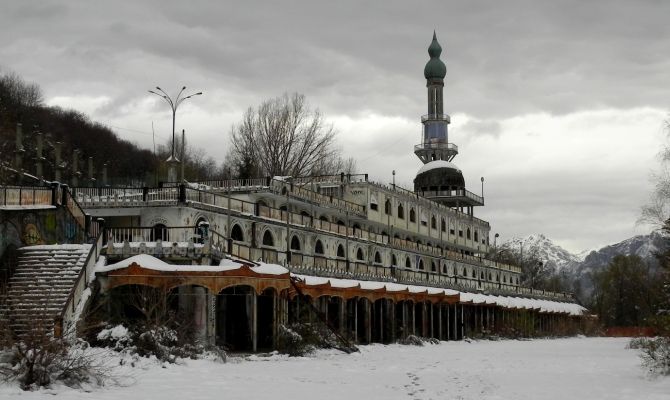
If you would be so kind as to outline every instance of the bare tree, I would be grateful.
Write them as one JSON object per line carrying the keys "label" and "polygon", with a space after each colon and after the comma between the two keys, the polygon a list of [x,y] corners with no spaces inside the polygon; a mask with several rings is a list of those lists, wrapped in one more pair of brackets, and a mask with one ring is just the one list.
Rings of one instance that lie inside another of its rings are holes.
{"label": "bare tree", "polygon": [[333,127],[327,124],[319,110],[312,110],[306,102],[304,95],[296,93],[265,101],[255,109],[250,107],[246,112],[241,123],[232,128],[232,158],[239,163],[253,161],[256,165],[259,173],[263,175],[282,175],[301,176],[319,173],[334,173],[339,171],[329,169],[338,165],[339,151],[335,145],[336,132]]}
{"label": "bare tree", "polygon": [[[646,204],[642,206],[639,222],[652,224],[656,229],[661,229],[670,219],[670,145],[666,144],[659,153],[659,157],[661,161],[661,166],[660,171],[652,175],[652,181],[655,187],[650,197],[650,201]],[[665,121],[665,131],[670,138],[670,119]]]}

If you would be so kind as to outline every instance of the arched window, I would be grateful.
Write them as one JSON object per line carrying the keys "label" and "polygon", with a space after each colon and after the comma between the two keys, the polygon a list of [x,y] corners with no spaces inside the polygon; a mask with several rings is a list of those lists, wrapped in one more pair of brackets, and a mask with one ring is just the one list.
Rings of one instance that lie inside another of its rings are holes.
{"label": "arched window", "polygon": [[319,220],[326,222],[328,222],[328,218],[326,216],[322,215],[319,218]]}
{"label": "arched window", "polygon": [[398,207],[397,211],[397,215],[399,219],[404,219],[404,210],[402,204],[399,204]]}
{"label": "arched window", "polygon": [[435,263],[433,260],[431,263],[431,271],[433,272],[437,272],[437,268]]}
{"label": "arched window", "polygon": [[485,279],[485,275],[484,272],[481,272],[480,275],[480,279],[483,280]]}
{"label": "arched window", "polygon": [[419,262],[418,269],[420,270],[424,270],[424,265],[423,260],[420,260]]}
{"label": "arched window", "polygon": [[409,215],[410,222],[415,223],[416,221],[416,213],[413,207],[412,209],[411,207]]}
{"label": "arched window", "polygon": [[437,229],[436,220],[435,216],[432,216],[431,221],[431,229]]}
{"label": "arched window", "polygon": [[446,264],[443,264],[442,269],[442,273],[446,275],[448,275],[448,269]]}
{"label": "arched window", "polygon": [[411,269],[411,261],[409,257],[406,258],[405,266],[407,269]]}
{"label": "arched window", "polygon": [[465,268],[463,268],[462,271],[462,276],[467,277],[467,272]]}
{"label": "arched window", "polygon": [[381,254],[377,251],[376,253],[375,251],[374,262],[377,263],[381,264],[382,262]]}
{"label": "arched window", "polygon": [[474,241],[477,242],[479,241],[478,231],[476,229],[474,232]]}
{"label": "arched window", "polygon": [[345,252],[344,247],[340,244],[337,249],[337,257],[344,258],[345,256]]}
{"label": "arched window", "polygon": [[442,219],[441,222],[441,230],[442,232],[446,232],[446,223],[445,219]]}
{"label": "arched window", "polygon": [[385,203],[385,214],[390,215],[391,215],[391,204],[390,200],[387,199]]}
{"label": "arched window", "polygon": [[492,275],[490,272],[488,275],[488,280],[491,281],[492,281]]}
{"label": "arched window", "polygon": [[477,277],[476,272],[473,268],[471,275],[472,278],[476,278]]}
{"label": "arched window", "polygon": [[231,239],[235,241],[244,241],[244,234],[242,229],[239,224],[234,224],[231,231]]}
{"label": "arched window", "polygon": [[305,212],[304,210],[300,212],[300,214],[301,216],[310,217],[310,215],[306,210]]}
{"label": "arched window", "polygon": [[262,240],[262,244],[265,246],[274,246],[274,239],[270,230],[266,230],[264,233]]}
{"label": "arched window", "polygon": [[364,254],[362,249],[360,248],[357,249],[356,258],[357,260],[362,261],[364,260]]}
{"label": "arched window", "polygon": [[507,279],[506,275],[503,275],[503,283],[507,284],[505,283],[507,283]]}
{"label": "arched window", "polygon": [[471,233],[470,228],[467,228],[466,234],[466,238],[469,239],[471,239]]}
{"label": "arched window", "polygon": [[296,251],[300,251],[301,249],[301,245],[300,241],[298,237],[294,235],[291,240],[290,247],[291,250]]}
{"label": "arched window", "polygon": [[315,244],[315,248],[314,253],[317,254],[323,255],[324,253],[324,249],[321,240],[317,240]]}
{"label": "arched window", "polygon": [[397,259],[395,255],[393,253],[391,260],[391,264],[392,266],[396,266],[397,268]]}

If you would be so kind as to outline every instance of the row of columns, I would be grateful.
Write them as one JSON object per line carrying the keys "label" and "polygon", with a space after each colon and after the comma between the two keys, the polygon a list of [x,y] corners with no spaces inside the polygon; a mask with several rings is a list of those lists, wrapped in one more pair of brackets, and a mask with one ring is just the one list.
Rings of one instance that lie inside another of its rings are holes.
{"label": "row of columns", "polygon": [[260,349],[275,348],[280,326],[292,323],[326,323],[330,329],[349,341],[360,344],[379,343],[390,343],[404,339],[411,335],[442,340],[457,340],[495,335],[506,337],[527,337],[560,335],[574,333],[570,318],[564,315],[540,313],[532,310],[507,310],[495,306],[403,301],[395,302],[390,299],[380,299],[373,301],[360,297],[345,299],[334,296],[321,296],[314,300],[307,296],[297,295],[289,300],[285,292],[280,295],[273,291],[259,295],[249,286],[245,291],[216,294],[210,293],[206,288],[197,286],[185,286],[178,289],[180,311],[192,316],[194,338],[199,342],[213,345],[233,342],[241,337],[248,351],[256,352]]}
{"label": "row of columns", "polygon": [[[80,149],[74,149],[70,165],[71,173],[71,186],[77,186],[81,183],[85,182],[92,186],[96,186],[97,181],[93,164],[93,157],[87,157],[87,165],[88,179],[81,179],[84,174],[80,169],[81,153]],[[35,164],[34,169],[36,177],[41,180],[45,180],[44,165],[46,162],[46,157],[44,157],[44,135],[36,127],[33,133],[35,136]],[[22,124],[18,123],[16,129],[14,167],[16,171],[21,172],[25,170],[24,159],[26,152],[24,145]],[[62,142],[55,142],[53,145],[54,157],[53,180],[57,182],[62,182],[63,173],[65,169],[65,164],[62,158]],[[103,163],[101,184],[104,186],[108,185],[107,170],[107,163]],[[24,175],[19,174],[19,181]]]}

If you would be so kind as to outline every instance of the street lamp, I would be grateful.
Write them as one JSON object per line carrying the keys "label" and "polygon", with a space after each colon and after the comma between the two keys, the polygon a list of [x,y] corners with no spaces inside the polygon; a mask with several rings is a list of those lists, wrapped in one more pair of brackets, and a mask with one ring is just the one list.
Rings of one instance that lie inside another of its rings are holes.
{"label": "street lamp", "polygon": [[484,177],[481,177],[481,194],[482,192],[481,196],[483,199],[484,195]]}
{"label": "street lamp", "polygon": [[172,144],[171,159],[176,161],[175,152],[175,126],[176,112],[180,104],[184,101],[190,98],[195,96],[202,95],[202,91],[181,97],[183,93],[186,88],[184,85],[174,100],[167,94],[164,90],[157,86],[156,89],[161,92],[159,93],[152,90],[147,91],[164,99],[169,105],[172,111]]}

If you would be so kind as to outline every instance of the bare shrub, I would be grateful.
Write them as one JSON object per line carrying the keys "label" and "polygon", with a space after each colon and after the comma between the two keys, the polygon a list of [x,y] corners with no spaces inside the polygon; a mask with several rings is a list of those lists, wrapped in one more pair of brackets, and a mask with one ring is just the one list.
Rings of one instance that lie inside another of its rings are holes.
{"label": "bare shrub", "polygon": [[322,323],[295,323],[288,326],[281,325],[277,339],[277,349],[280,353],[287,354],[291,356],[303,356],[319,348],[327,349],[332,348],[348,353],[355,352],[359,350],[353,345],[349,343],[344,343],[329,327]]}

